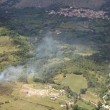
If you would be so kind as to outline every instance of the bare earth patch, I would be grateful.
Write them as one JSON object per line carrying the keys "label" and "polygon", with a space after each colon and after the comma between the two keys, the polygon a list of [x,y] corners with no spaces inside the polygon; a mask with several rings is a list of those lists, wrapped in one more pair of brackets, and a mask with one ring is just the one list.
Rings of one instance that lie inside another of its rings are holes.
{"label": "bare earth patch", "polygon": [[63,95],[64,94],[64,90],[56,90],[54,89],[50,86],[46,87],[43,89],[35,89],[27,85],[23,85],[23,86],[20,91],[26,95],[26,96],[31,97],[29,96],[34,96],[47,97],[56,97],[57,98]]}

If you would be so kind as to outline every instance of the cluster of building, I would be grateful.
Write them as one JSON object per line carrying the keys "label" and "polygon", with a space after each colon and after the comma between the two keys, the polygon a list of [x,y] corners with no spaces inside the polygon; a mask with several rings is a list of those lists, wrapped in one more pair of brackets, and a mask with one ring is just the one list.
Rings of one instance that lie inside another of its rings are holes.
{"label": "cluster of building", "polygon": [[88,18],[93,19],[99,18],[104,19],[110,19],[109,16],[107,16],[105,11],[94,11],[94,10],[79,8],[81,9],[75,9],[71,7],[69,8],[62,8],[58,11],[54,11],[54,10],[49,11],[49,14],[57,14],[66,16],[71,17],[75,16],[78,17]]}

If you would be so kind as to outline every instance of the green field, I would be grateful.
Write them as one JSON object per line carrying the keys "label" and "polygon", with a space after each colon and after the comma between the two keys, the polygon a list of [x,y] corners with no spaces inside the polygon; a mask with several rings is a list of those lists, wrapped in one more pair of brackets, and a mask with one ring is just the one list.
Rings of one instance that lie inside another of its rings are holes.
{"label": "green field", "polygon": [[[60,106],[60,105],[62,102],[62,97],[57,99],[58,100],[52,100],[48,97],[35,96],[31,96],[31,97],[26,96],[26,94],[20,92],[21,89],[25,84],[21,83],[16,83],[16,85],[13,85],[13,90],[14,91],[10,92],[11,93],[7,95],[6,93],[8,92],[4,91],[1,91],[0,89],[0,110],[51,110],[49,109],[55,110],[64,110],[64,108],[62,109]],[[37,84],[26,84],[27,85],[26,86],[35,88],[39,88],[41,89],[46,87],[48,85],[43,85],[39,83]],[[5,86],[6,88],[6,85]],[[8,88],[7,89],[8,91]]]}
{"label": "green field", "polygon": [[84,108],[88,110],[94,110],[94,106],[93,105],[89,105],[91,104],[86,102],[80,100],[80,101],[77,102],[78,106]]}
{"label": "green field", "polygon": [[87,88],[87,82],[85,78],[81,75],[70,74],[66,74],[66,77],[63,77],[63,74],[58,74],[60,75],[57,75],[54,79],[55,82],[59,84],[66,85],[64,86],[69,86],[72,91],[79,93],[81,88]]}
{"label": "green field", "polygon": [[[60,106],[59,101],[51,101],[50,99],[46,98],[41,98],[37,97],[31,98],[26,98],[22,97],[22,99],[19,99],[18,97],[17,101],[15,97],[15,99],[5,97],[7,98],[2,97],[4,96],[0,96],[0,98],[4,104],[3,103],[0,107],[0,110],[48,110],[52,108],[55,108],[52,110],[64,110],[60,108]],[[11,102],[7,103],[4,103],[8,100]]]}

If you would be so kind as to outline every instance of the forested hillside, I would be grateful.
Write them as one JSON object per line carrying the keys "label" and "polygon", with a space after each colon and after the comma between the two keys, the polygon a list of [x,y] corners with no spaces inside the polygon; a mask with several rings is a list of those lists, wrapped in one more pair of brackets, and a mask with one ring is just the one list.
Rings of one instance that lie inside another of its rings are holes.
{"label": "forested hillside", "polygon": [[0,3],[0,100],[0,110],[39,110],[95,110],[110,109],[110,35],[110,31],[109,1],[107,0],[53,0],[32,0],[28,1],[24,0],[2,0]]}

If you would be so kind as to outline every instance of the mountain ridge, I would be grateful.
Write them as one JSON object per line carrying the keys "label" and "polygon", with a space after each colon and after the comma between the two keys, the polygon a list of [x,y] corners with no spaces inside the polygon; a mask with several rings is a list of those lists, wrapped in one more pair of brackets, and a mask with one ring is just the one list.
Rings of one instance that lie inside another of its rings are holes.
{"label": "mountain ridge", "polygon": [[100,9],[102,6],[103,5],[105,4],[106,0],[28,0],[30,1],[24,0],[1,0],[0,3],[0,7],[2,7],[7,8],[5,7],[12,8],[12,7],[19,8],[34,7],[47,7],[54,4],[60,4],[68,6],[71,6],[75,8],[85,8],[96,9]]}

